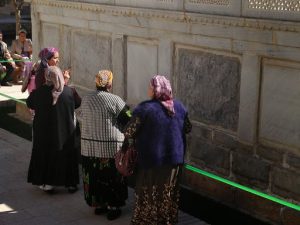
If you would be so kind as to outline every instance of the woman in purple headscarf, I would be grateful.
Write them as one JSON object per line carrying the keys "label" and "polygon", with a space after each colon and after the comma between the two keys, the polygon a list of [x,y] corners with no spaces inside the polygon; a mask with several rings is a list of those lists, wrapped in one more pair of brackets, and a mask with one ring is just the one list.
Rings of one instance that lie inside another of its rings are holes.
{"label": "woman in purple headscarf", "polygon": [[133,143],[138,152],[138,156],[136,180],[135,195],[136,195],[134,211],[131,224],[135,225],[140,224],[164,224],[168,225],[177,223],[178,219],[178,212],[179,190],[178,179],[181,168],[184,162],[185,144],[185,134],[191,131],[191,124],[189,120],[187,111],[181,102],[173,99],[171,86],[169,81],[165,76],[156,75],[151,79],[148,91],[150,100],[140,103],[134,110],[132,119],[125,128],[124,133],[125,137],[129,140],[129,143]]}
{"label": "woman in purple headscarf", "polygon": [[39,66],[36,72],[35,78],[35,82],[36,88],[38,88],[44,84],[45,84],[45,71],[48,66],[57,66],[57,65],[59,62],[59,52],[57,48],[53,47],[46,47],[48,48],[43,48],[40,52],[38,56],[39,56],[40,60]]}

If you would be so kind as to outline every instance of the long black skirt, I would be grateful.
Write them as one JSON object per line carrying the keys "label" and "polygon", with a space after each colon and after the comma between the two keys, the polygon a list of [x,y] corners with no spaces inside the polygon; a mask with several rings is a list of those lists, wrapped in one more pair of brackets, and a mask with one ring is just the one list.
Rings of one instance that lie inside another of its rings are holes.
{"label": "long black skirt", "polygon": [[84,197],[88,205],[92,207],[101,207],[105,206],[118,207],[124,206],[125,202],[128,197],[128,190],[127,185],[126,178],[122,177],[116,169],[114,159],[110,158],[99,158],[82,156],[82,176],[84,188]]}
{"label": "long black skirt", "polygon": [[52,149],[48,147],[44,146],[40,148],[33,148],[28,172],[28,182],[37,185],[41,185],[46,184],[56,186],[74,186],[79,184],[79,175],[78,154],[74,145],[72,137],[65,145],[63,149],[61,150]]}

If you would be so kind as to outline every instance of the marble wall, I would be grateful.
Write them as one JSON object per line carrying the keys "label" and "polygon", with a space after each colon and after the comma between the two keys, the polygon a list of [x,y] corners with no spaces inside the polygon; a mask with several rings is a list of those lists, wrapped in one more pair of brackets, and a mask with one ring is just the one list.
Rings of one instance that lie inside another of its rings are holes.
{"label": "marble wall", "polygon": [[[154,74],[164,74],[171,80],[175,96],[187,105],[194,128],[188,139],[186,162],[195,166],[266,193],[299,203],[300,195],[296,185],[300,183],[299,165],[300,159],[300,131],[299,127],[300,109],[299,87],[300,83],[300,46],[299,5],[294,5],[295,1],[251,0],[244,1],[222,0],[158,0],[154,1],[128,0],[83,0],[73,1],[41,0],[26,0],[32,4],[32,12],[34,55],[36,60],[39,49],[51,45],[60,48],[62,69],[72,67],[72,80],[82,94],[94,88],[94,76],[99,69],[111,69],[114,73],[113,92],[121,96],[132,106],[147,98],[148,79]],[[196,175],[187,175],[186,185],[205,192],[209,197],[215,197],[215,189],[209,190],[201,177],[191,180]],[[261,210],[255,211],[254,215],[275,224],[281,223],[282,213],[270,218],[270,213]],[[246,206],[238,206],[220,196],[218,200],[237,208]],[[243,208],[244,212],[252,213],[251,208]],[[279,179],[285,179],[284,185],[280,183]],[[282,210],[280,204],[275,212]],[[235,191],[232,198],[237,199]]]}

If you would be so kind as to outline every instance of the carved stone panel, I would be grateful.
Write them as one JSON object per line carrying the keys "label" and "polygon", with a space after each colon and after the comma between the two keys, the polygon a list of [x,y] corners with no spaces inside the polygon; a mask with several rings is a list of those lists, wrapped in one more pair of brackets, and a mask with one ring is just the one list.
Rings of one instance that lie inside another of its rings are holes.
{"label": "carved stone panel", "polygon": [[157,69],[158,47],[156,43],[145,39],[128,38],[127,47],[127,100],[129,104],[136,104],[140,102],[149,98],[147,94],[150,79],[153,75],[157,73]]}
{"label": "carved stone panel", "polygon": [[278,60],[264,60],[263,67],[261,97],[261,104],[259,136],[261,139],[279,143],[286,146],[295,147],[299,149],[300,145],[300,128],[299,124],[300,114],[300,72],[300,64],[290,63]]}
{"label": "carved stone panel", "polygon": [[95,81],[94,83],[95,76],[100,69],[111,69],[111,37],[107,36],[103,36],[93,32],[77,31],[73,33],[71,49],[72,72],[74,72],[74,82],[84,87],[94,89],[95,87]]}
{"label": "carved stone panel", "polygon": [[177,54],[175,62],[175,69],[177,88],[176,96],[182,100],[188,109],[191,119],[206,123],[206,124],[218,126],[235,131],[237,130],[239,114],[240,73],[240,62],[238,58],[206,52],[199,50],[181,49],[177,49]]}

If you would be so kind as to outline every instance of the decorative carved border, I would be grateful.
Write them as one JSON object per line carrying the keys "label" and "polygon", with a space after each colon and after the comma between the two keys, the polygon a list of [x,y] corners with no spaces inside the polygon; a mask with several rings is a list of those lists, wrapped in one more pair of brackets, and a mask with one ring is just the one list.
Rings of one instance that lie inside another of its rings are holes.
{"label": "decorative carved border", "polygon": [[228,1],[230,0],[188,0],[188,3],[193,4],[204,4],[208,5],[206,4],[217,5],[228,6],[230,2]]}
{"label": "decorative carved border", "polygon": [[249,19],[226,16],[210,15],[206,15],[198,13],[192,13],[178,12],[162,10],[149,9],[141,8],[133,8],[127,7],[102,5],[96,4],[64,1],[56,0],[25,0],[26,2],[30,2],[37,5],[42,5],[59,8],[65,8],[76,9],[86,11],[97,12],[116,16],[131,17],[139,17],[160,19],[172,21],[191,23],[196,23],[231,26],[252,28],[268,30],[283,31],[300,32],[300,25],[292,22],[286,22],[273,20],[261,19]]}
{"label": "decorative carved border", "polygon": [[300,1],[298,0],[291,1],[281,0],[248,0],[248,8],[252,9],[270,11],[274,11],[291,12],[291,11],[295,12],[299,12],[300,10]]}

